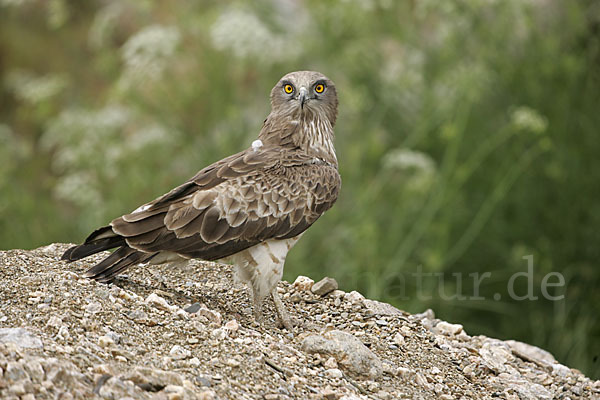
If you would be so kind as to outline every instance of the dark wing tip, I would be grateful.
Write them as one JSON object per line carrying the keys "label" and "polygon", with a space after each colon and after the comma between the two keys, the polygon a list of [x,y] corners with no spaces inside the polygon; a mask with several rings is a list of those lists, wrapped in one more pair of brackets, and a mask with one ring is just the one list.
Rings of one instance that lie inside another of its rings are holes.
{"label": "dark wing tip", "polygon": [[71,247],[62,254],[61,260],[71,262],[75,260],[72,256],[73,251],[79,246],[73,246]]}

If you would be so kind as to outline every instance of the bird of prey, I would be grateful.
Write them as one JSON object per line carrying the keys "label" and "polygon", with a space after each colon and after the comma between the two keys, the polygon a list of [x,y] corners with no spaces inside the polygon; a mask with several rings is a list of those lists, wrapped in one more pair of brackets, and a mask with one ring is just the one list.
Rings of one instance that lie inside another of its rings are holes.
{"label": "bird of prey", "polygon": [[249,148],[207,166],[186,182],[160,197],[94,231],[82,244],[70,248],[62,255],[63,260],[74,261],[108,249],[117,249],[86,272],[85,276],[101,282],[109,282],[130,266],[142,263],[159,264],[195,258],[210,261],[221,260],[234,264],[237,278],[248,284],[251,289],[256,320],[261,322],[261,303],[270,294],[274,302],[280,321],[285,328],[292,330],[291,320],[275,288],[282,276],[286,255],[305,231],[336,202],[341,185],[337,159],[333,142],[338,103],[336,89],[332,81],[320,73],[312,71],[298,71],[287,74],[275,85],[270,94],[271,111],[265,120],[258,137]]}

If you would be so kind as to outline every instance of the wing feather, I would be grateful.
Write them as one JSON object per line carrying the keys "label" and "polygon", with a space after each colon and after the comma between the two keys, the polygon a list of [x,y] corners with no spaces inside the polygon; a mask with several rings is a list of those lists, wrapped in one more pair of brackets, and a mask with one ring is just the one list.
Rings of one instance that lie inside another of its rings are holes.
{"label": "wing feather", "polygon": [[126,237],[128,245],[140,251],[153,253],[163,251],[170,251],[184,256],[214,260],[226,257],[273,237],[282,239],[297,236],[309,227],[323,212],[331,207],[336,200],[340,184],[339,174],[334,166],[318,164],[298,151],[277,149],[261,148],[260,151],[249,150],[227,158],[204,169],[188,182],[151,203],[148,209],[116,219],[112,224],[114,232]]}

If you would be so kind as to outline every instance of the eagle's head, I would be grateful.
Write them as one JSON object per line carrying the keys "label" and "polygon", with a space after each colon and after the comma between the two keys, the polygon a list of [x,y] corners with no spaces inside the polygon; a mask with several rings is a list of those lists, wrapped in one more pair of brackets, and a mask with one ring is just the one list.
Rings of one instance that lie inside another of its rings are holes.
{"label": "eagle's head", "polygon": [[321,73],[313,71],[295,71],[287,74],[280,79],[271,92],[271,97],[272,113],[298,118],[299,117],[305,120],[317,119],[326,120],[333,126],[336,122],[338,101],[336,90],[334,83]]}

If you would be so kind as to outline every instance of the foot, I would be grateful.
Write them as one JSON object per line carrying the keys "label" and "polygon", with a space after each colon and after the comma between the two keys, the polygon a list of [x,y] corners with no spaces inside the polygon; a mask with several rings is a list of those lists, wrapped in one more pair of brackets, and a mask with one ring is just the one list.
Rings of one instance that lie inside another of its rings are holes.
{"label": "foot", "polygon": [[271,293],[272,298],[280,321],[284,328],[293,333],[293,324],[288,312],[278,294],[275,288]]}

